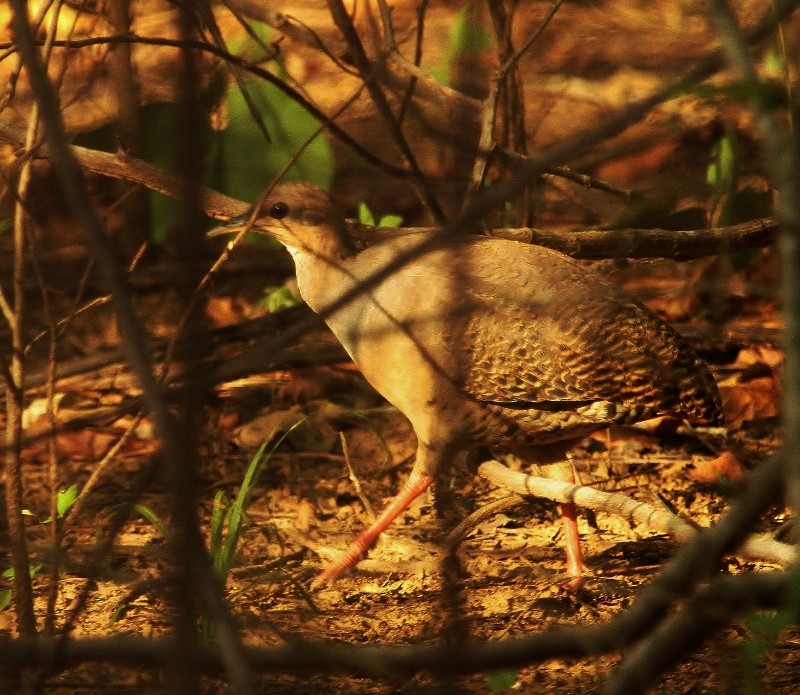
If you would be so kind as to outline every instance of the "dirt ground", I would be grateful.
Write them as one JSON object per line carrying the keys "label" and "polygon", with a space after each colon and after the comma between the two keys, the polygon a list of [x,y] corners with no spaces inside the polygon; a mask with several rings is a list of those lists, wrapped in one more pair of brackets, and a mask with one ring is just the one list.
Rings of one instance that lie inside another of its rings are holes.
{"label": "dirt ground", "polygon": [[[577,594],[562,588],[565,567],[557,505],[535,499],[483,521],[460,544],[457,592],[442,573],[442,545],[449,532],[473,511],[506,495],[456,461],[439,477],[437,497],[423,496],[383,537],[369,557],[331,586],[310,594],[307,584],[323,565],[337,555],[403,483],[412,463],[416,441],[408,423],[373,392],[350,363],[329,360],[321,366],[272,370],[220,385],[198,408],[197,500],[202,529],[208,539],[215,494],[235,498],[257,446],[301,421],[270,455],[251,494],[245,530],[224,590],[247,645],[279,646],[299,637],[369,645],[432,644],[456,638],[499,640],[564,626],[601,624],[626,610],[675,553],[672,539],[612,515],[581,513],[579,525],[590,578]],[[173,491],[154,462],[158,448],[149,422],[118,411],[140,393],[118,354],[119,340],[108,305],[75,312],[107,291],[92,271],[83,231],[64,216],[54,177],[34,179],[31,208],[42,213],[35,249],[54,318],[71,317],[57,347],[56,364],[75,370],[55,387],[61,421],[83,415],[91,424],[59,433],[53,463],[46,438],[25,451],[23,476],[38,628],[51,619],[57,632],[69,623],[73,637],[170,635],[172,627]],[[776,306],[777,260],[772,249],[688,263],[600,263],[598,267],[678,328],[709,364],[719,384],[731,433],[752,455],[742,468],[708,469],[717,454],[691,436],[619,428],[588,437],[573,453],[581,480],[672,511],[697,526],[710,526],[723,514],[740,475],[778,447],[782,323]],[[530,153],[605,117],[617,107],[617,94],[649,94],[665,71],[687,71],[715,38],[695,3],[666,3],[662,9],[634,0],[628,3],[565,3],[560,31],[525,59],[528,129],[535,131]],[[741,104],[709,104],[691,96],[658,113],[591,158],[587,170],[618,185],[653,195],[639,211],[631,200],[548,176],[534,222],[549,229],[645,227],[704,229],[712,218],[707,179],[711,148],[726,128],[750,124],[751,115]],[[374,679],[347,675],[261,676],[262,693],[378,694],[403,693],[597,693],[625,653],[576,660],[553,660],[512,672],[442,680],[428,677]],[[665,674],[653,691],[670,695],[717,693],[795,694],[800,686],[800,630],[787,630],[761,651],[757,647],[757,624],[746,615]],[[209,325],[219,330],[264,314],[264,287],[292,287],[290,258],[261,247],[233,258],[201,299]],[[42,691],[56,695],[131,695],[168,692],[173,683],[161,672],[97,662],[43,675]],[[452,174],[471,170],[473,153],[452,118],[437,125],[438,109],[414,122],[413,109],[405,120],[415,146],[451,207],[461,209]],[[173,335],[180,316],[171,281],[186,269],[154,249],[129,278],[136,305],[154,344]],[[366,201],[374,213],[403,213],[407,224],[427,222],[412,189],[372,169],[337,170],[338,193],[351,205]],[[297,80],[332,112],[361,80],[334,69],[315,50],[296,61]],[[29,374],[42,376],[48,364],[47,321],[34,271],[26,279],[30,348],[27,354]],[[51,478],[82,491],[57,555],[51,539]],[[750,132],[740,139],[743,173],[737,183],[762,204],[774,193],[760,173],[760,145]],[[366,149],[383,154],[388,138],[361,107],[344,116]],[[120,189],[93,178],[90,185],[110,230],[123,229]],[[434,62],[446,46],[456,3],[443,3],[425,27]],[[315,30],[333,32],[330,17],[319,3],[271,3],[300,13]],[[47,428],[42,382],[28,392],[26,431]],[[733,556],[722,561],[719,573],[759,572],[776,568]],[[133,500],[141,506],[127,513],[111,547],[97,557],[98,540]],[[776,505],[761,521],[760,531],[786,531],[787,509]],[[12,239],[0,234],[0,278],[11,277]],[[514,30],[527,37],[544,3],[527,3],[538,12],[521,14]],[[483,89],[495,68],[486,60],[465,70]],[[219,340],[214,354],[222,362],[247,347],[247,337],[232,345]],[[417,3],[395,3],[397,20],[413,27]],[[301,349],[330,346],[331,336],[321,330],[303,338]],[[0,635],[15,634],[13,608],[0,609]],[[230,692],[224,680],[206,678],[202,693]],[[9,566],[6,530],[0,528],[0,571]],[[353,155],[339,142],[337,167],[347,166]],[[14,679],[0,677],[0,693],[17,691]],[[78,101],[69,118],[93,115]],[[738,10],[754,16],[756,2],[739,2]],[[744,220],[766,214],[747,207]],[[54,565],[60,569],[55,589],[50,575]],[[214,262],[210,245],[203,272]]]}
{"label": "dirt ground", "polygon": [[[429,496],[413,506],[358,567],[330,587],[309,595],[307,581],[368,521],[365,500],[376,510],[397,490],[410,467],[416,440],[401,415],[386,407],[347,363],[290,372],[284,371],[222,389],[204,409],[205,429],[199,462],[201,514],[206,531],[215,492],[235,496],[260,436],[309,415],[266,462],[247,514],[248,524],[225,590],[247,643],[265,646],[300,637],[369,644],[432,643],[444,638],[454,621],[444,597],[440,545],[449,530],[473,510],[505,494],[456,463],[441,477],[438,504]],[[637,589],[651,581],[676,548],[671,539],[607,514],[582,514],[579,527],[592,577],[577,595],[561,588],[564,565],[559,518],[555,504],[535,500],[480,523],[461,546],[460,635],[495,640],[560,626],[602,623],[635,602]],[[148,467],[152,449],[146,429],[105,470],[81,517],[65,537],[56,605],[56,625],[66,619],[87,587],[86,602],[74,623],[74,636],[124,634],[159,636],[170,631],[168,578],[172,552],[159,524],[132,513],[98,573],[90,569],[95,542],[112,512]],[[691,438],[621,429],[590,436],[575,452],[576,469],[602,487],[662,506],[701,526],[713,524],[726,507],[731,481],[701,482],[713,454]],[[658,693],[797,692],[798,631],[785,632],[765,656],[746,659],[752,627],[747,618],[718,634],[705,647],[663,677]],[[765,455],[777,445],[775,378],[781,354],[761,340],[734,348],[694,323],[695,343],[709,361],[721,386],[732,428],[756,455]],[[352,693],[492,692],[493,673],[442,682],[424,677],[385,681],[345,676],[263,677],[263,692]],[[554,660],[512,673],[509,681],[517,691],[596,693],[621,656],[609,655],[580,660]],[[169,686],[163,674],[92,664],[48,676],[47,693],[159,693]],[[36,513],[30,524],[33,556],[47,567],[51,542],[48,536],[46,467],[41,452],[30,456],[25,473],[31,507]],[[171,498],[157,472],[149,477],[138,500],[169,529]],[[775,323],[774,307],[753,299],[734,322],[741,332]],[[87,455],[85,437],[64,462],[69,478],[84,484],[97,462]],[[649,276],[638,288],[660,286],[659,296],[668,298],[683,281]],[[34,580],[39,617],[44,616],[49,582],[46,568]],[[719,572],[754,572],[771,567],[730,557]],[[785,509],[775,507],[763,521],[763,530],[777,530],[785,520]],[[122,419],[111,428],[94,428],[95,439],[120,432]],[[12,611],[0,612],[0,629],[13,630]],[[208,679],[204,692],[225,692],[227,685]]]}

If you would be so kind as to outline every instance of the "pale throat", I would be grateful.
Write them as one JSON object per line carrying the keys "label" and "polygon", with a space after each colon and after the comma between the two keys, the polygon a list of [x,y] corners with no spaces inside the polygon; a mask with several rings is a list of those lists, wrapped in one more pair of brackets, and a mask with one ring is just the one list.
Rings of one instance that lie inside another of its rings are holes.
{"label": "pale throat", "polygon": [[350,273],[342,267],[343,263],[328,256],[318,255],[308,249],[286,246],[287,250],[293,258],[295,266],[298,288],[301,296],[313,311],[318,312],[327,308],[340,296],[350,289],[355,283]]}

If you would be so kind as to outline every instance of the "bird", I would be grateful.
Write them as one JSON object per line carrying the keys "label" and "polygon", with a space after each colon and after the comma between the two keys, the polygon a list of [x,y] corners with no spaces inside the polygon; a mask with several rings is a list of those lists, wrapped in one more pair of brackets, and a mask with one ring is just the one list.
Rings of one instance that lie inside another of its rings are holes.
{"label": "bird", "polygon": [[[365,557],[384,530],[422,493],[433,485],[437,472],[462,451],[496,446],[531,463],[565,462],[571,449],[589,434],[616,424],[629,424],[668,414],[694,425],[721,426],[724,421],[717,384],[704,362],[672,327],[611,282],[573,258],[541,246],[472,234],[451,235],[417,253],[419,235],[394,236],[357,251],[330,196],[312,183],[297,181],[274,185],[247,213],[209,232],[210,237],[247,228],[278,240],[294,259],[299,294],[311,309],[320,314],[369,383],[410,421],[418,442],[411,473],[398,493],[337,561],[330,563],[311,583],[315,588],[335,580]],[[562,504],[567,575],[579,581],[587,570],[579,547],[575,504]]]}

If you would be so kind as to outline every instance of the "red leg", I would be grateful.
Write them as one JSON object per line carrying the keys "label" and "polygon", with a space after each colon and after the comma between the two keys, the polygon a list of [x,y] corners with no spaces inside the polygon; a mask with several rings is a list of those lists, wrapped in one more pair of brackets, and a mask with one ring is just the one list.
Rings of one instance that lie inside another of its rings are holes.
{"label": "red leg", "polygon": [[[562,503],[561,512],[565,541],[566,566],[569,579],[565,585],[570,591],[577,591],[582,587],[584,574],[589,570],[584,562],[580,544],[580,539],[577,524],[577,507],[575,503]],[[575,482],[575,474],[571,472],[565,476],[568,482]]]}
{"label": "red leg", "polygon": [[318,575],[312,582],[312,587],[316,588],[336,579],[344,572],[357,564],[376,543],[381,533],[421,494],[430,487],[434,480],[432,476],[417,474],[413,472],[401,490],[392,500],[374,522],[353,541],[342,558],[331,564]]}
{"label": "red leg", "polygon": [[577,506],[573,503],[563,503],[561,507],[562,520],[565,537],[565,547],[567,572],[570,577],[576,578],[580,578],[587,569],[583,559],[577,525]]}

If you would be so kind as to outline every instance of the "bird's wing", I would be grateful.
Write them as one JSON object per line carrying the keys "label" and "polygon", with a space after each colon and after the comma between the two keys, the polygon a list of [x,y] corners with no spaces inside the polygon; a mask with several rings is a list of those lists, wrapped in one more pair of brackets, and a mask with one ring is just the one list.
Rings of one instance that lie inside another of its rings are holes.
{"label": "bird's wing", "polygon": [[[374,291],[381,309],[373,313],[393,317],[383,328],[391,332],[399,326],[413,337],[424,357],[470,399],[509,408],[575,408],[598,402],[614,403],[637,412],[672,413],[700,422],[720,419],[719,395],[709,371],[673,329],[628,297],[621,290],[568,257],[543,248],[502,240],[472,239],[429,254],[406,265]],[[398,241],[370,253],[395,258],[406,242]]]}
{"label": "bird's wing", "polygon": [[612,285],[566,257],[533,247],[521,247],[510,269],[506,252],[497,260],[492,258],[493,246],[485,243],[473,265],[475,274],[454,306],[460,317],[451,316],[446,339],[451,348],[451,370],[464,393],[476,400],[512,407],[571,407],[595,401],[607,401],[663,413],[702,412],[715,410],[716,402],[689,403],[693,392],[715,394],[716,388],[708,372],[674,330]]}
{"label": "bird's wing", "polygon": [[482,401],[507,405],[518,404],[522,407],[536,403],[581,402],[603,399],[602,390],[596,385],[594,375],[587,370],[594,361],[589,351],[581,349],[580,341],[558,329],[551,321],[540,317],[534,320],[526,311],[509,307],[502,313],[478,310],[453,323],[448,342],[453,346],[451,368],[461,389],[472,398]]}

